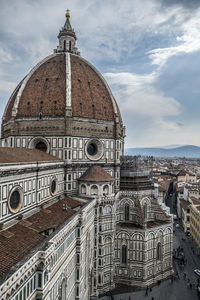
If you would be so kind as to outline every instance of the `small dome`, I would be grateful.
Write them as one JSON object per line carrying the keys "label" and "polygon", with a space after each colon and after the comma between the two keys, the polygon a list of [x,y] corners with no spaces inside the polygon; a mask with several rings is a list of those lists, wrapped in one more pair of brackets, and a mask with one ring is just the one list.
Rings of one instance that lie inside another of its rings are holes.
{"label": "small dome", "polygon": [[92,166],[89,168],[87,170],[79,179],[79,181],[114,181],[114,178],[101,167],[94,165],[96,166]]}

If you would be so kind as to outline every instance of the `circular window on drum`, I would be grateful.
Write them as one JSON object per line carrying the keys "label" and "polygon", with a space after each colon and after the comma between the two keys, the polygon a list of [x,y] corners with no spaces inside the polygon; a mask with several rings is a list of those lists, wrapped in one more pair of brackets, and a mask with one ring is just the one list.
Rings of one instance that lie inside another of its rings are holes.
{"label": "circular window on drum", "polygon": [[85,151],[87,156],[90,160],[97,160],[101,158],[103,154],[103,145],[101,141],[97,139],[91,139],[93,140],[89,140],[86,145]]}
{"label": "circular window on drum", "polygon": [[56,178],[52,178],[50,185],[50,189],[51,195],[54,195],[52,196],[56,195],[57,191],[57,179]]}
{"label": "circular window on drum", "polygon": [[17,186],[13,188],[10,192],[8,200],[8,205],[10,212],[15,213],[16,213],[21,209],[23,202],[23,191],[21,187],[19,186]]}

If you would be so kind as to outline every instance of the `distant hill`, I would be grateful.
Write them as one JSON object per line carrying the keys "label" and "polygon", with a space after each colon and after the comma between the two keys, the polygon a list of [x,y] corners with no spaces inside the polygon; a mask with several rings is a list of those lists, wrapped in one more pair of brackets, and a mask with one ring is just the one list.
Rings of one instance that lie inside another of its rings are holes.
{"label": "distant hill", "polygon": [[179,157],[196,158],[200,158],[200,147],[192,145],[184,145],[186,146],[182,146],[173,148],[129,148],[125,149],[125,155],[139,155],[146,156],[165,157]]}

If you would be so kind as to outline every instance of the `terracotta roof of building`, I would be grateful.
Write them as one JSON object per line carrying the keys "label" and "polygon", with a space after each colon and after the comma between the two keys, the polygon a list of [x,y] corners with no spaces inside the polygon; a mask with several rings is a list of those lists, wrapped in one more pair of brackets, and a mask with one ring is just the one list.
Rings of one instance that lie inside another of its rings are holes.
{"label": "terracotta roof of building", "polygon": [[184,210],[188,209],[189,205],[190,205],[192,204],[188,201],[186,201],[182,199],[180,201],[181,206]]}
{"label": "terracotta roof of building", "polygon": [[[4,114],[4,121],[9,121],[16,97],[19,97],[19,101],[16,118],[27,117],[38,117],[41,112],[43,117],[65,117],[66,99],[66,86],[66,58],[65,54],[57,53],[44,60],[33,69],[18,86],[10,98]],[[101,76],[94,67],[90,65],[87,61],[76,55],[70,54],[71,76],[71,89],[72,115],[79,117],[106,120],[111,121],[115,119],[115,115],[113,103],[114,99],[109,89]],[[116,103],[115,104],[121,121],[120,113]],[[20,92],[20,88],[25,85],[25,86]]]}
{"label": "terracotta roof of building", "polygon": [[[69,203],[68,199],[64,199],[59,201],[52,205],[48,207],[42,208],[40,212],[37,213],[25,220],[29,222],[31,224],[27,227],[34,229],[40,233],[52,228],[56,228],[72,215],[74,214],[74,211],[69,207]],[[67,208],[66,210],[64,209]]]}
{"label": "terracotta roof of building", "polygon": [[18,224],[4,231],[0,232],[0,251],[1,255],[0,264],[0,276],[1,276],[7,272],[11,267],[24,258],[25,254],[26,255],[45,239],[46,238],[30,228],[26,227],[21,224]]}
{"label": "terracotta roof of building", "polygon": [[162,191],[167,192],[169,188],[170,182],[171,181],[163,181],[159,183],[159,188],[158,186],[159,191]]}
{"label": "terracotta roof of building", "polygon": [[111,175],[107,173],[104,169],[99,166],[93,166],[89,168],[88,168],[86,172],[79,178],[79,180],[84,181],[113,181],[114,179]]}
{"label": "terracotta roof of building", "polygon": [[194,205],[196,205],[200,204],[200,198],[190,197],[190,199]]}
{"label": "terracotta roof of building", "polygon": [[183,169],[184,170],[181,170],[178,174],[178,176],[185,176],[187,173],[187,171]]}
{"label": "terracotta roof of building", "polygon": [[178,176],[185,176],[187,174],[190,176],[197,176],[195,174],[190,171],[184,170],[185,169],[181,170],[178,174]]}
{"label": "terracotta roof of building", "polygon": [[4,147],[0,147],[0,163],[7,163],[26,162],[46,161],[56,161],[60,160],[60,159],[56,157],[39,150],[35,149],[17,148]]}
{"label": "terracotta roof of building", "polygon": [[[56,229],[65,222],[68,218],[72,216],[75,212],[72,208],[77,205],[81,206],[85,204],[71,198],[66,198],[59,201],[46,208],[42,208],[39,212],[26,219],[22,220],[17,224],[5,230],[0,232],[0,251],[1,255],[0,264],[0,276],[2,276],[13,266],[20,261],[27,255],[37,247],[45,240],[45,236],[41,234],[43,232],[49,229]],[[67,210],[63,209],[67,204]]]}

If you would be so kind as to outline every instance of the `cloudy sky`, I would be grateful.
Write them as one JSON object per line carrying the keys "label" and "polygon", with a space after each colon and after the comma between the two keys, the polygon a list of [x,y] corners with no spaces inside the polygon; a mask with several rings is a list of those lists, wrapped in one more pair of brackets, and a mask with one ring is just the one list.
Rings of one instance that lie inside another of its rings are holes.
{"label": "cloudy sky", "polygon": [[51,53],[58,43],[57,35],[65,20],[65,11],[68,7],[71,11],[71,23],[75,30],[78,37],[78,47],[82,56],[94,64],[106,78],[119,105],[127,130],[126,147],[161,146],[173,144],[189,144],[200,145],[200,0],[68,0],[0,0],[0,118],[11,93],[16,85],[36,63]]}

